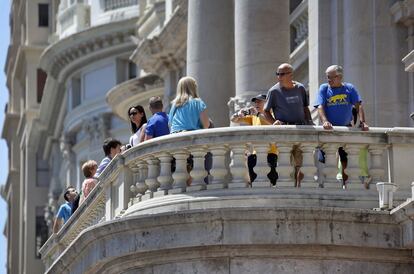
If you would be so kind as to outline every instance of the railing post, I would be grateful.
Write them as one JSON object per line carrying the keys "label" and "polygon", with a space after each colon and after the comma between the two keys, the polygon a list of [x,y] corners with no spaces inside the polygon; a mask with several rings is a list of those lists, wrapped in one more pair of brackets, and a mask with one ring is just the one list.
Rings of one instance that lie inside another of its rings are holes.
{"label": "railing post", "polygon": [[232,181],[228,185],[229,188],[247,187],[247,170],[246,159],[245,155],[246,147],[244,144],[232,144],[231,146],[230,144],[231,153],[231,157],[230,170],[232,177]]}
{"label": "railing post", "polygon": [[145,182],[145,178],[147,177],[147,165],[145,162],[141,161],[139,161],[137,165],[139,170],[138,181],[136,184],[136,190],[140,195],[140,196],[144,195],[148,188],[148,187]]}
{"label": "railing post", "polygon": [[104,187],[105,195],[105,221],[110,221],[113,217],[113,213],[112,194],[112,183],[107,183],[109,184],[105,184],[105,189]]}
{"label": "railing post", "polygon": [[119,182],[117,188],[118,186],[118,199],[119,207],[121,211],[120,210],[121,215],[125,209],[126,210],[128,207],[130,195],[130,186],[131,186],[133,182],[132,177],[133,179],[132,173],[128,166],[123,163],[122,162],[122,166],[120,168],[120,172],[118,178]]}
{"label": "railing post", "polygon": [[133,200],[135,199],[137,194],[138,194],[136,184],[137,180],[138,182],[139,170],[136,164],[135,163],[131,163],[129,166],[130,169],[132,173],[132,183],[130,187],[130,190],[132,194],[131,202],[132,204],[136,201]]}
{"label": "railing post", "polygon": [[173,151],[173,156],[176,160],[176,169],[172,176],[174,180],[173,185],[173,190],[170,191],[173,193],[179,193],[184,192],[186,191],[187,183],[189,176],[187,169],[187,158],[189,157],[189,153],[187,151],[183,150]]}
{"label": "railing post", "polygon": [[157,178],[159,174],[159,164],[158,166],[159,161],[152,156],[149,156],[146,160],[145,158],[148,168],[148,175],[146,179],[145,180],[146,185],[148,186],[148,190],[151,198],[153,197],[153,193],[156,192],[160,184],[157,179]]}
{"label": "railing post", "polygon": [[278,159],[278,165],[277,169],[279,177],[277,181],[277,185],[278,187],[282,186],[286,186],[291,187],[294,185],[293,181],[295,180],[294,179],[290,177],[290,173],[293,171],[293,167],[291,166],[290,159],[291,152],[292,148],[292,144],[290,143],[278,143],[277,146],[279,152]]}
{"label": "railing post", "polygon": [[303,172],[304,176],[302,184],[301,182],[301,187],[318,187],[318,182],[315,181],[315,177],[317,170],[316,165],[315,167],[314,156],[315,146],[317,146],[313,143],[302,143],[301,146],[303,161],[302,167],[299,169]]}
{"label": "railing post", "polygon": [[213,178],[212,182],[207,185],[207,189],[209,189],[226,188],[227,186],[227,182],[226,184],[225,179],[228,173],[228,169],[225,166],[226,161],[225,160],[225,154],[227,153],[228,149],[226,145],[217,145],[209,147],[209,149],[212,154],[213,160],[213,164],[210,173],[213,177]]}
{"label": "railing post", "polygon": [[339,188],[343,187],[339,183],[336,178],[338,171],[338,161],[337,152],[340,145],[336,143],[327,143],[323,144],[322,149],[325,154],[325,165],[322,172],[323,172],[325,181],[323,183],[324,188]]}
{"label": "railing post", "polygon": [[359,176],[360,172],[359,161],[359,155],[360,151],[363,147],[362,145],[358,144],[346,144],[345,149],[348,154],[348,162],[346,170],[345,168],[345,173],[347,173],[349,177],[348,180],[349,188],[354,189],[363,189],[363,185],[360,183]]}
{"label": "railing post", "polygon": [[158,191],[163,191],[163,194],[166,195],[168,194],[168,190],[171,190],[173,181],[171,169],[172,156],[168,153],[165,152],[158,155],[158,159],[160,160],[160,173],[157,179],[160,183],[160,187],[159,187]]}
{"label": "railing post", "polygon": [[187,192],[192,191],[197,191],[206,189],[206,184],[203,179],[207,176],[208,173],[205,169],[204,161],[205,162],[206,149],[203,147],[195,147],[189,149],[191,154],[192,156],[193,154],[193,168],[190,173],[192,179],[191,186],[187,186]]}
{"label": "railing post", "polygon": [[368,149],[369,152],[371,157],[371,166],[369,169],[369,174],[372,178],[372,182],[370,183],[375,183],[379,182],[384,181],[385,169],[384,160],[383,162],[384,157],[384,153],[386,153],[387,146],[385,145],[370,145]]}
{"label": "railing post", "polygon": [[267,161],[267,157],[269,149],[269,144],[267,143],[258,143],[253,145],[254,149],[256,152],[257,162],[256,160],[256,165],[254,168],[254,170],[257,175],[256,179],[252,183],[252,187],[269,187],[271,186],[270,181],[267,177],[267,174],[270,172],[270,168]]}

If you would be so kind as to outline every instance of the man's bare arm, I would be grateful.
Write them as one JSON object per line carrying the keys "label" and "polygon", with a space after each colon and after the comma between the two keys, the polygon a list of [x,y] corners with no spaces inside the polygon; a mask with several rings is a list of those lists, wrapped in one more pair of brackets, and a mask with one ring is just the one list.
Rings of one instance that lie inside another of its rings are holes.
{"label": "man's bare arm", "polygon": [[309,108],[310,107],[304,107],[304,109],[305,121],[306,121],[308,125],[313,125],[313,123],[311,115]]}
{"label": "man's bare arm", "polygon": [[325,113],[324,109],[322,105],[319,105],[318,107],[318,111],[319,117],[324,129],[333,129],[332,124],[328,121],[326,116]]}
{"label": "man's bare arm", "polygon": [[61,219],[56,217],[54,222],[53,229],[53,233],[58,233],[59,230],[62,224],[62,220]]}
{"label": "man's bare arm", "polygon": [[361,103],[357,103],[356,105],[355,103],[355,107],[357,111],[359,118],[360,122],[360,126],[363,131],[365,131],[369,130],[369,127],[365,120],[365,113],[363,107]]}
{"label": "man's bare arm", "polygon": [[277,120],[275,120],[270,112],[271,111],[265,110],[264,111],[264,116],[267,121],[271,124],[272,124]]}

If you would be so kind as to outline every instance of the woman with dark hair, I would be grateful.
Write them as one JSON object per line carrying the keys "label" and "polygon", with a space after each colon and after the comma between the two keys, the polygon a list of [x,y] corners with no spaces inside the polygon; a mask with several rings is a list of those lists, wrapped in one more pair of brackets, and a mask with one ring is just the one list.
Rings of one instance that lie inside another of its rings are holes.
{"label": "woman with dark hair", "polygon": [[145,135],[145,131],[147,120],[144,108],[140,105],[135,106],[131,107],[128,110],[128,115],[130,120],[131,126],[131,130],[133,134],[130,138],[129,143],[132,147],[137,145],[144,140]]}

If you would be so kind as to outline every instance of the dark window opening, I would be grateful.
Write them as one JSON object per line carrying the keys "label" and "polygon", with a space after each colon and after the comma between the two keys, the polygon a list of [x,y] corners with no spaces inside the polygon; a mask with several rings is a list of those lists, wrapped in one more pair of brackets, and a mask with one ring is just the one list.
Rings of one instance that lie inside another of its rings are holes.
{"label": "dark window opening", "polygon": [[40,259],[41,255],[39,252],[39,250],[44,244],[47,240],[48,238],[48,228],[44,215],[44,208],[42,207],[36,207],[36,231],[35,229],[36,237],[36,258]]}
{"label": "dark window opening", "polygon": [[39,15],[38,19],[39,19],[38,23],[39,27],[48,27],[49,25],[49,4],[38,4],[38,11]]}
{"label": "dark window opening", "polygon": [[138,75],[139,77],[136,64],[132,62],[128,62],[128,79],[132,79],[137,77]]}
{"label": "dark window opening", "polygon": [[46,72],[45,72],[41,69],[37,69],[37,103],[40,103],[42,99],[45,85],[47,76]]}

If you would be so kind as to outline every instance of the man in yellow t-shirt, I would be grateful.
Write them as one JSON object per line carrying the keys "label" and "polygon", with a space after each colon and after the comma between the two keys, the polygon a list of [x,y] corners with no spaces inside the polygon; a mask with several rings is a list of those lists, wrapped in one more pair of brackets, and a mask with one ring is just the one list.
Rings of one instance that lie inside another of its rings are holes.
{"label": "man in yellow t-shirt", "polygon": [[[261,125],[271,125],[266,119],[264,115],[264,105],[266,101],[266,94],[256,95],[251,101],[254,103],[254,106],[249,108],[244,108],[236,113],[231,117],[231,121],[235,123],[243,123],[256,126]],[[275,144],[271,144],[269,148],[267,160],[271,171],[267,175],[272,185],[276,185],[276,182],[278,178],[278,173],[276,172],[277,160],[277,148]],[[255,151],[249,155],[247,160],[249,173],[250,181],[253,182],[257,176],[257,175],[252,168],[256,165],[257,159]]]}

